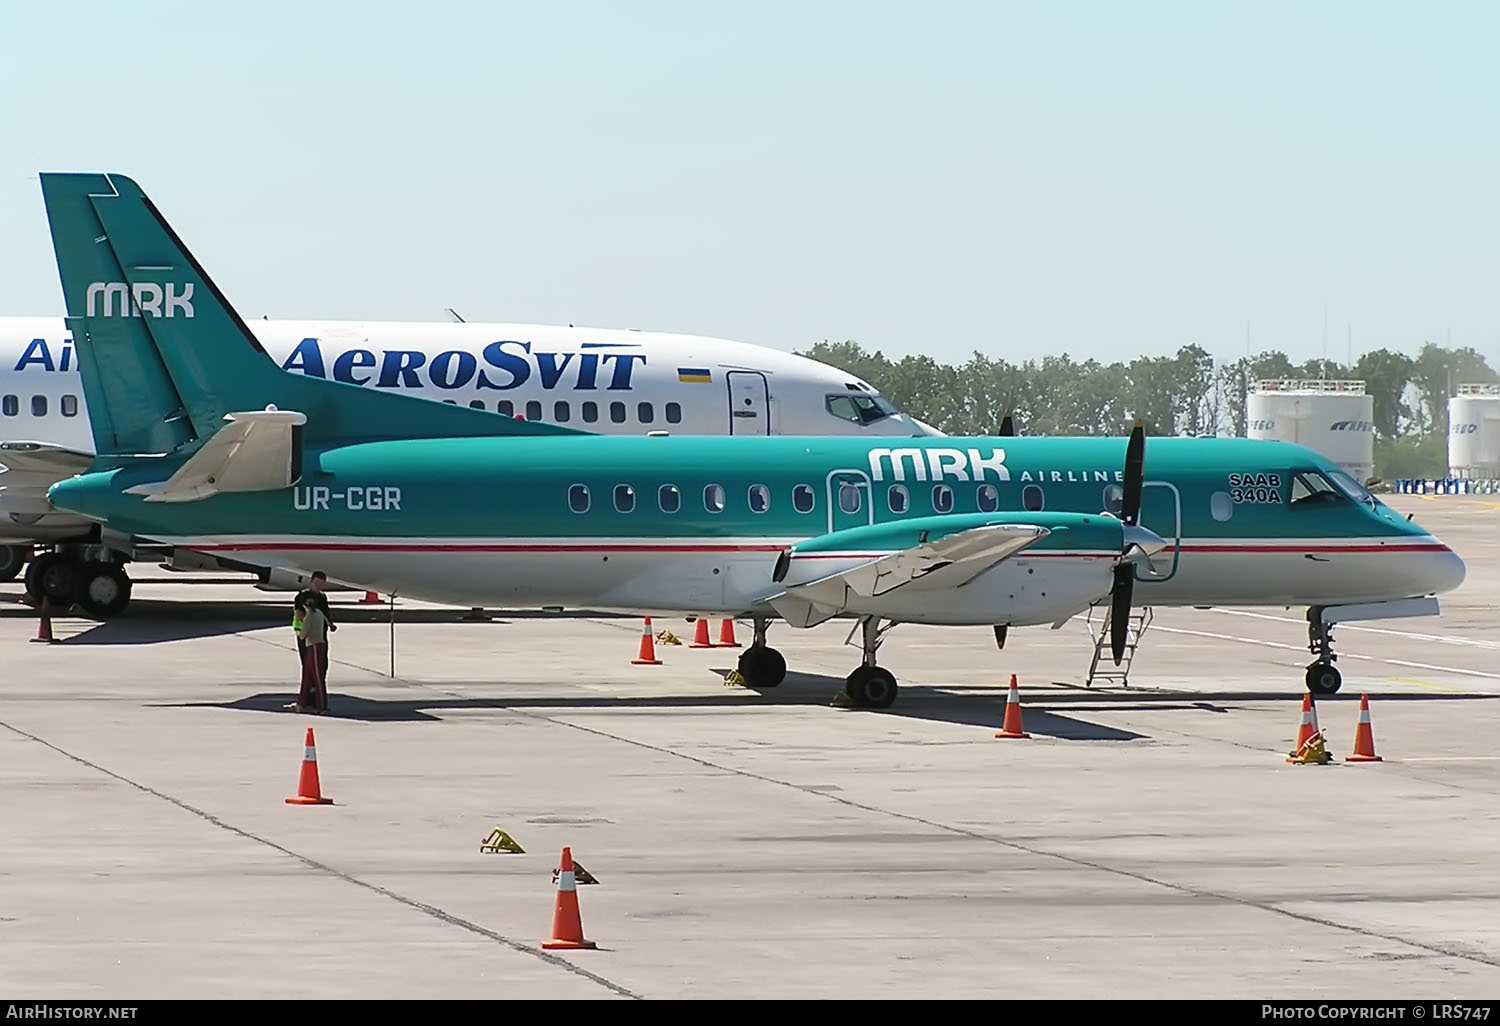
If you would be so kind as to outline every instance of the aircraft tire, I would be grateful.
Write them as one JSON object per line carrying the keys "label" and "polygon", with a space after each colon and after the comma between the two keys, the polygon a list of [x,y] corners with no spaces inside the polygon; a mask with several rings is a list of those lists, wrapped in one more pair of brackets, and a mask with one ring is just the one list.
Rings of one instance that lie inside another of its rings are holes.
{"label": "aircraft tire", "polygon": [[120,614],[129,604],[131,592],[131,581],[122,568],[114,564],[98,561],[92,561],[82,565],[75,574],[75,594],[74,599],[87,615],[99,618],[104,618]]}
{"label": "aircraft tire", "polygon": [[786,673],[786,662],[782,654],[776,649],[764,646],[752,646],[743,652],[739,658],[737,669],[752,688],[774,688],[784,681]]}
{"label": "aircraft tire", "polygon": [[1332,695],[1338,693],[1341,687],[1341,674],[1331,663],[1319,661],[1311,664],[1307,667],[1306,682],[1308,691],[1314,695]]}
{"label": "aircraft tire", "polygon": [[10,582],[20,575],[24,567],[29,546],[4,545],[0,547],[0,582]]}
{"label": "aircraft tire", "polygon": [[859,708],[882,709],[890,707],[895,701],[898,689],[896,680],[890,672],[878,666],[861,666],[849,675],[846,686],[846,692],[854,705]]}
{"label": "aircraft tire", "polygon": [[26,591],[39,602],[45,596],[52,604],[60,609],[70,608],[74,600],[74,582],[77,575],[78,565],[76,561],[62,554],[53,552],[45,554],[32,560],[27,570],[25,581]]}

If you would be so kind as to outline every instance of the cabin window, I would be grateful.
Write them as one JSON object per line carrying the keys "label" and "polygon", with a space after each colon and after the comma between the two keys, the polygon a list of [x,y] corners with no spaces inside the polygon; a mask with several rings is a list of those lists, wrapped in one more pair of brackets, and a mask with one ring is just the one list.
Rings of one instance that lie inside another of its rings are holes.
{"label": "cabin window", "polygon": [[678,402],[668,402],[665,407],[665,416],[668,423],[676,424],[681,422],[682,416],[681,407]]}
{"label": "cabin window", "polygon": [[631,513],[635,507],[635,495],[633,487],[622,483],[614,488],[614,505],[618,513]]}
{"label": "cabin window", "polygon": [[983,512],[995,512],[998,508],[998,490],[993,484],[982,484],[977,491],[977,501],[979,510]]}
{"label": "cabin window", "polygon": [[801,514],[811,513],[815,505],[815,492],[811,486],[804,484],[794,486],[793,493],[793,503],[795,511]]}
{"label": "cabin window", "polygon": [[1023,508],[1027,511],[1035,512],[1044,510],[1044,494],[1042,489],[1034,484],[1025,486],[1022,495]]}
{"label": "cabin window", "polygon": [[533,400],[526,403],[526,419],[532,421],[539,421],[542,417],[542,409],[540,401]]}
{"label": "cabin window", "polygon": [[840,509],[847,514],[853,514],[859,512],[861,505],[861,498],[860,491],[857,486],[846,482],[841,485],[839,493]]}
{"label": "cabin window", "polygon": [[705,509],[709,512],[714,513],[722,512],[725,507],[725,491],[723,487],[717,484],[712,484],[705,487],[703,494],[703,501]]}
{"label": "cabin window", "polygon": [[570,487],[569,494],[569,507],[576,515],[586,513],[590,507],[590,498],[588,486],[580,484],[575,484]]}
{"label": "cabin window", "polygon": [[584,422],[591,423],[597,422],[598,418],[598,407],[596,402],[592,401],[587,401],[582,404],[582,417]]}
{"label": "cabin window", "polygon": [[31,405],[31,411],[33,416],[38,417],[45,417],[47,410],[47,400],[45,396],[37,395],[32,398]]}
{"label": "cabin window", "polygon": [[770,490],[764,485],[757,484],[751,486],[749,490],[749,506],[753,513],[765,513],[769,509],[770,499]]}
{"label": "cabin window", "polygon": [[[482,410],[485,409],[485,404],[483,400],[472,400],[467,404],[470,408]],[[65,404],[67,399],[72,397],[65,397]]]}
{"label": "cabin window", "polygon": [[1119,518],[1123,509],[1123,488],[1115,483],[1107,486],[1103,489],[1103,510]]}
{"label": "cabin window", "polygon": [[1233,506],[1230,495],[1226,492],[1220,491],[1212,494],[1210,500],[1210,513],[1216,521],[1225,522],[1232,518]]}
{"label": "cabin window", "polygon": [[933,488],[932,504],[935,512],[943,514],[953,511],[954,495],[951,487],[946,485],[938,485]]}
{"label": "cabin window", "polygon": [[909,507],[909,494],[907,488],[902,485],[891,485],[888,491],[888,504],[891,511],[896,514],[904,514]]}
{"label": "cabin window", "polygon": [[659,508],[665,513],[671,514],[679,511],[681,502],[680,490],[675,485],[664,485],[659,488],[658,498]]}
{"label": "cabin window", "polygon": [[19,401],[17,395],[5,395],[0,402],[0,408],[5,416],[17,416],[19,412]]}
{"label": "cabin window", "polygon": [[503,416],[509,417],[513,416],[514,411],[512,402],[507,399],[497,401],[496,412]]}
{"label": "cabin window", "polygon": [[641,423],[646,424],[654,423],[654,411],[652,403],[644,401],[638,404],[638,418]]}
{"label": "cabin window", "polygon": [[76,416],[78,407],[77,397],[71,394],[62,397],[61,406],[62,415],[65,417],[71,417]]}
{"label": "cabin window", "polygon": [[566,401],[556,401],[554,404],[554,420],[560,423],[570,420],[570,404]]}
{"label": "cabin window", "polygon": [[453,405],[457,406],[457,401],[452,399],[444,400],[442,401],[446,404]]}
{"label": "cabin window", "polygon": [[618,424],[626,421],[626,408],[623,402],[616,401],[611,403],[610,410],[611,421]]}

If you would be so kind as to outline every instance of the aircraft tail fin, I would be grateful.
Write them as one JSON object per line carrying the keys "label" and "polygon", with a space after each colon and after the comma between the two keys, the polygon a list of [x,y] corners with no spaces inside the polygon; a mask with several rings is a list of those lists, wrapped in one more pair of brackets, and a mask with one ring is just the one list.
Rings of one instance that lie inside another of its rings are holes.
{"label": "aircraft tail fin", "polygon": [[97,452],[101,457],[167,454],[201,446],[237,415],[273,408],[305,415],[299,439],[309,444],[403,438],[497,436],[582,435],[586,432],[282,371],[138,185],[120,174],[44,174],[40,178]]}

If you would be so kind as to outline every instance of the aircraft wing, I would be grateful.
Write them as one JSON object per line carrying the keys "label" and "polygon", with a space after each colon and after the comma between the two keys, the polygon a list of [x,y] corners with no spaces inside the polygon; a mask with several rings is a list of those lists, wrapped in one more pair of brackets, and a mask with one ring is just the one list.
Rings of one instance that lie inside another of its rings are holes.
{"label": "aircraft wing", "polygon": [[300,429],[306,422],[306,415],[292,411],[266,410],[226,414],[228,425],[220,429],[166,481],[134,486],[127,493],[145,495],[147,502],[187,502],[203,500],[217,494],[281,489],[293,485],[301,477],[301,448]]}
{"label": "aircraft wing", "polygon": [[879,557],[813,580],[785,585],[783,590],[766,599],[793,626],[811,626],[843,611],[852,596],[875,598],[906,587],[921,590],[950,589],[962,587],[990,568],[1037,543],[1051,532],[1045,527],[1021,524],[993,524],[960,531],[942,538]]}
{"label": "aircraft wing", "polygon": [[[49,443],[22,441],[0,442],[0,465],[7,474],[16,474],[22,477],[50,475],[49,483],[84,472],[94,461],[93,455]],[[19,484],[19,478],[7,479]]]}
{"label": "aircraft wing", "polygon": [[20,517],[34,517],[55,513],[47,499],[47,490],[52,484],[80,473],[87,469],[94,459],[92,455],[49,443],[15,441],[0,443],[0,511]]}

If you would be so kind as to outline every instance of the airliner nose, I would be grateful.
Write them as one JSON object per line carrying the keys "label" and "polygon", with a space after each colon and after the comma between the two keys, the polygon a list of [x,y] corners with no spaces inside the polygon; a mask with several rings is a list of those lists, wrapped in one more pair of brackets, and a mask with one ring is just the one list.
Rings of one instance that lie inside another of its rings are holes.
{"label": "airliner nose", "polygon": [[1422,555],[1416,574],[1422,593],[1442,593],[1457,589],[1466,579],[1466,566],[1461,557],[1445,544],[1432,537],[1433,547]]}

